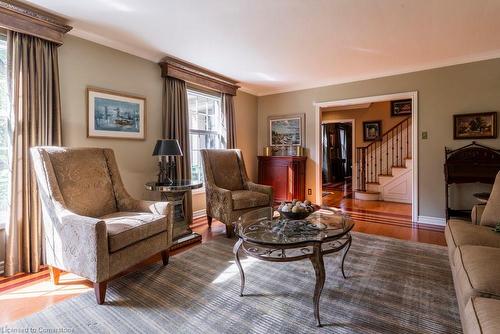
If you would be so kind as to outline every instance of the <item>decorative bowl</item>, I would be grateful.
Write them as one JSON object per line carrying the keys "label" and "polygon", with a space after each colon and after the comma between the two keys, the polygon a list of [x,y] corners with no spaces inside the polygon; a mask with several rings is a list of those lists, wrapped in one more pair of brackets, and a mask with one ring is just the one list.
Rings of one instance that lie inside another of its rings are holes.
{"label": "decorative bowl", "polygon": [[[310,215],[315,211],[317,210],[317,206],[313,205],[308,206],[313,209],[312,210],[306,211],[297,212],[295,213],[290,211],[284,212],[286,211],[277,210],[280,214],[281,216],[286,218],[290,220],[301,220],[306,218]],[[292,202],[286,202],[287,204]]]}

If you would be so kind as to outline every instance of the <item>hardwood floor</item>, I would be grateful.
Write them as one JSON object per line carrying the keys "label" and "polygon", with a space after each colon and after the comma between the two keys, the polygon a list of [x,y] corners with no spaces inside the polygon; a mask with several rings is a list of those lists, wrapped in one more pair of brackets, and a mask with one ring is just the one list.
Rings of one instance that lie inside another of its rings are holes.
{"label": "hardwood floor", "polygon": [[[352,216],[355,222],[355,231],[432,244],[445,245],[443,229],[438,227],[411,223],[411,207],[405,204],[381,202],[364,202],[351,199],[348,195],[349,189],[329,189],[334,193],[324,197],[324,204],[341,208]],[[50,275],[46,267],[37,274],[21,274],[8,278],[0,278],[0,324],[11,322],[42,310],[56,303],[92,290],[92,283],[73,274],[63,273],[60,277],[60,285],[54,286],[50,281]],[[202,242],[207,242],[215,238],[225,238],[225,226],[221,223],[214,220],[211,229],[208,228],[207,221],[205,217],[194,220],[192,230],[202,235]],[[161,257],[158,255],[130,269],[126,273],[140,269],[143,265],[161,261]],[[189,249],[196,245],[189,246],[172,251],[170,255],[174,256]]]}

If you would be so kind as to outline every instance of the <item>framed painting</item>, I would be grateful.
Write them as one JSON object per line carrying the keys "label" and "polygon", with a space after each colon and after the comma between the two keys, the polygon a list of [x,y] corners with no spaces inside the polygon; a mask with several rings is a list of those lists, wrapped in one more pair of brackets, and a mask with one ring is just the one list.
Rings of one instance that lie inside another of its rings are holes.
{"label": "framed painting", "polygon": [[367,121],[363,122],[363,140],[366,141],[375,141],[380,139],[381,138],[382,130],[382,122],[379,120],[375,121]]}
{"label": "framed painting", "polygon": [[402,116],[411,115],[412,113],[412,99],[403,99],[405,100],[401,100],[391,101],[391,116]]}
{"label": "framed painting", "polygon": [[275,147],[278,146],[304,146],[305,140],[304,128],[305,114],[299,114],[297,115],[273,116],[268,117],[269,129],[269,146]]}
{"label": "framed painting", "polygon": [[146,98],[92,87],[87,88],[87,117],[88,129],[87,136],[91,138],[110,138],[129,139],[144,140],[146,137]]}
{"label": "framed painting", "polygon": [[497,138],[497,112],[487,112],[483,113],[458,114],[453,116],[454,120],[454,139],[492,139]]}

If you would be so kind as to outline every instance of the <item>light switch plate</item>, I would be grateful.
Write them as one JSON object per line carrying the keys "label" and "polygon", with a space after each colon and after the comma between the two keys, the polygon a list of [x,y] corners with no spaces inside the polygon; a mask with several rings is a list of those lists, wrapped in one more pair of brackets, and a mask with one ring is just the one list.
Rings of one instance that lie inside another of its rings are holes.
{"label": "light switch plate", "polygon": [[426,131],[422,131],[422,139],[424,140],[428,139],[428,132]]}

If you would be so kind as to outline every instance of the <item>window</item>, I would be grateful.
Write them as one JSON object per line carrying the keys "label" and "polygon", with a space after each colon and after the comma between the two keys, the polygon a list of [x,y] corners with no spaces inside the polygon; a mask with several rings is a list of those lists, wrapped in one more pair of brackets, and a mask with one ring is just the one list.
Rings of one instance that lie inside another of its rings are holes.
{"label": "window", "polygon": [[0,36],[0,227],[3,227],[7,221],[8,215],[9,181],[9,149],[10,145],[9,130],[9,111],[7,79],[7,58],[6,41],[5,36]]}
{"label": "window", "polygon": [[226,132],[225,119],[221,105],[221,97],[204,93],[199,91],[189,89],[187,93],[188,97],[189,123],[190,146],[191,152],[191,175],[193,180],[202,181],[204,180],[202,159],[200,150],[206,148],[211,149],[226,148]]}

